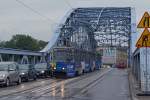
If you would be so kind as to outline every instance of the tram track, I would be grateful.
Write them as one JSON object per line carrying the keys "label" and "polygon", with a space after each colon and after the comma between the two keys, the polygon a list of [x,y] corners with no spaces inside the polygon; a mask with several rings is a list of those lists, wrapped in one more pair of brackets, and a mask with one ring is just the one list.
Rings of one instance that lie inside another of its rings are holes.
{"label": "tram track", "polygon": [[[40,95],[36,96],[32,96],[31,98],[33,99],[37,99],[41,97],[46,94],[51,94],[53,92],[52,89],[53,88],[55,88],[55,92],[56,94],[60,92],[61,92],[60,85],[59,87],[55,86],[56,87],[52,87],[43,91]],[[77,94],[78,93],[83,90],[87,87],[93,84],[98,81],[106,74],[112,70],[108,70],[110,71],[107,71],[98,78],[97,78],[93,81],[87,84],[83,87],[74,93],[73,93],[69,96],[67,98],[69,97],[70,98]],[[94,73],[90,73],[86,75],[84,75],[76,79],[66,83],[65,84],[64,82],[65,86],[69,86],[70,84],[82,81],[88,79],[86,78],[94,77],[92,76],[96,74],[93,72]],[[67,92],[66,89],[65,91]]]}
{"label": "tram track", "polygon": [[[46,87],[46,85],[42,86],[44,87],[43,91],[41,88],[43,87],[39,87],[37,90],[37,87],[34,87],[30,89],[23,91],[19,92],[18,94],[18,92],[11,94],[7,94],[9,95],[8,96],[13,95],[22,95],[20,94],[28,96],[27,94],[30,94],[30,98],[33,99],[39,98],[43,95],[49,93],[51,93],[53,88],[56,89],[54,90],[58,92],[56,94],[60,92],[60,86],[59,88],[60,84],[62,84],[60,82],[62,81],[58,81],[56,82],[48,83],[51,84],[59,82],[59,85],[58,83],[59,86],[55,86],[49,87],[51,86]],[[62,80],[67,83],[64,84],[67,85],[72,84],[72,83],[81,81],[90,77],[94,75],[92,74],[95,74],[95,72],[91,73],[89,73],[79,77],[71,78],[73,79],[68,82],[69,78],[68,80]],[[35,92],[39,92],[38,95],[39,96],[31,95],[32,94],[37,93]],[[4,97],[7,96],[6,94],[5,96],[4,94]],[[1,95],[0,97],[1,99]]]}
{"label": "tram track", "polygon": [[28,89],[22,90],[15,92],[2,95],[0,95],[0,98],[3,98],[8,96],[19,95],[27,93],[29,93],[38,89],[44,88],[44,87],[54,83],[57,82],[61,82],[63,80],[59,79],[61,80],[52,81],[52,82],[41,85],[39,85],[32,87]]}
{"label": "tram track", "polygon": [[[44,84],[41,86],[42,85],[38,85],[34,87],[24,90],[11,93],[5,95],[1,95],[0,98],[5,98],[3,97],[7,98],[8,96],[8,98],[12,96],[22,96],[27,97],[31,99],[37,99],[41,97],[46,94],[52,94],[52,93],[55,88],[55,93],[57,94],[61,92],[61,82],[64,82],[65,86],[68,86],[74,83],[82,81],[88,79],[86,78],[90,78],[94,76],[92,75],[98,74],[101,72],[99,71],[94,71],[96,72],[89,73],[82,76],[69,79],[64,80],[60,79],[55,81],[49,82],[51,83]],[[72,97],[84,89],[88,86],[89,86],[94,83],[95,83],[95,81],[99,80],[99,78],[97,79],[96,79],[88,84],[87,84],[82,88],[78,90],[74,93],[67,97],[68,99],[68,97],[70,98]],[[56,84],[57,82],[57,85],[51,86],[49,85],[52,84]],[[101,78],[101,77],[105,75],[102,75],[100,78]]]}
{"label": "tram track", "polygon": [[13,90],[11,89],[17,88],[24,85],[28,85],[35,84],[39,83],[43,81],[48,81],[50,79],[47,78],[45,79],[41,79],[34,81],[24,82],[23,81],[21,85],[17,85],[11,84],[11,86],[7,87],[5,87],[1,86],[0,88],[0,92],[8,90]]}
{"label": "tram track", "polygon": [[[16,95],[20,95],[28,93],[34,93],[36,91],[41,89],[42,88],[46,87],[48,85],[52,84],[56,82],[61,82],[62,80],[63,79],[59,79],[59,80],[51,82],[52,83],[43,84],[45,85],[41,87],[41,85],[38,85],[28,89],[22,90],[16,92],[10,93],[4,95],[0,95],[0,98],[4,98],[4,97]],[[68,83],[70,84],[76,81],[81,80],[82,80],[82,77],[87,77],[88,73],[87,75],[85,75],[81,77],[78,79],[76,79]],[[43,91],[51,90],[53,88],[57,88],[55,87],[49,87],[51,88],[46,88],[48,89],[44,90]],[[40,96],[44,94],[45,94],[45,93],[45,91],[44,93],[40,95]],[[49,92],[51,91],[49,91],[47,92],[46,93],[48,93]],[[74,77],[77,78],[79,77]],[[59,88],[58,87],[58,89],[59,89]]]}

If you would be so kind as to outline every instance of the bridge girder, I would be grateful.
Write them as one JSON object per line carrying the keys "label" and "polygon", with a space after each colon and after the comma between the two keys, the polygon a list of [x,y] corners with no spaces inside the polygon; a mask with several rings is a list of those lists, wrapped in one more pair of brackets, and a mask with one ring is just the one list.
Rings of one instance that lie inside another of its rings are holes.
{"label": "bridge girder", "polygon": [[70,46],[81,49],[90,50],[90,51],[94,50],[98,47],[104,46],[113,47],[119,47],[126,48],[130,46],[131,30],[131,8],[129,7],[105,7],[102,7],[98,8],[78,8],[71,12],[70,15],[62,26],[60,30],[60,34],[57,42],[57,46]]}

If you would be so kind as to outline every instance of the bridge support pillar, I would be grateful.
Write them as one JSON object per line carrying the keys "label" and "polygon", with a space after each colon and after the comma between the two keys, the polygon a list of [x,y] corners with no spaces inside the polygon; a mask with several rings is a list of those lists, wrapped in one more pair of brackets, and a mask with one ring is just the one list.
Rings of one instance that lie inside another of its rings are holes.
{"label": "bridge support pillar", "polygon": [[34,56],[33,60],[33,64],[36,64],[36,57]]}
{"label": "bridge support pillar", "polygon": [[12,61],[16,60],[15,59],[15,55],[12,55],[11,60]]}
{"label": "bridge support pillar", "polygon": [[46,61],[45,56],[41,56],[40,61],[40,63],[45,63]]}
{"label": "bridge support pillar", "polygon": [[29,60],[27,56],[23,56],[21,62],[21,64],[29,64]]}
{"label": "bridge support pillar", "polygon": [[0,62],[2,62],[3,61],[2,56],[0,53]]}

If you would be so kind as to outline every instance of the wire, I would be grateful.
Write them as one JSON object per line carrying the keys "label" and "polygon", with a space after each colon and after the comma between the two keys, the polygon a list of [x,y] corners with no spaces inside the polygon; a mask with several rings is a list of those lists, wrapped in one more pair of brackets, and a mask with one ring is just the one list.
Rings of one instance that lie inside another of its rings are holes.
{"label": "wire", "polygon": [[43,15],[34,9],[29,6],[23,2],[19,0],[14,0],[16,1],[22,5],[26,8],[28,8],[28,9],[42,17],[43,17],[48,20],[53,22],[56,23],[56,22],[44,15]]}
{"label": "wire", "polygon": [[70,1],[64,0],[68,6],[72,9],[73,9],[72,5],[68,2]]}

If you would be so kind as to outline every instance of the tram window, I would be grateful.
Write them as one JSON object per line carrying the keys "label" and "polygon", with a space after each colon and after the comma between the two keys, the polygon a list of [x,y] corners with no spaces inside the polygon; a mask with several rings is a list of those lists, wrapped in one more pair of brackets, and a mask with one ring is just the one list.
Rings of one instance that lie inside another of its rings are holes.
{"label": "tram window", "polygon": [[67,52],[63,51],[59,50],[61,51],[57,50],[54,52],[54,59],[57,61],[62,61],[66,60],[66,53]]}

